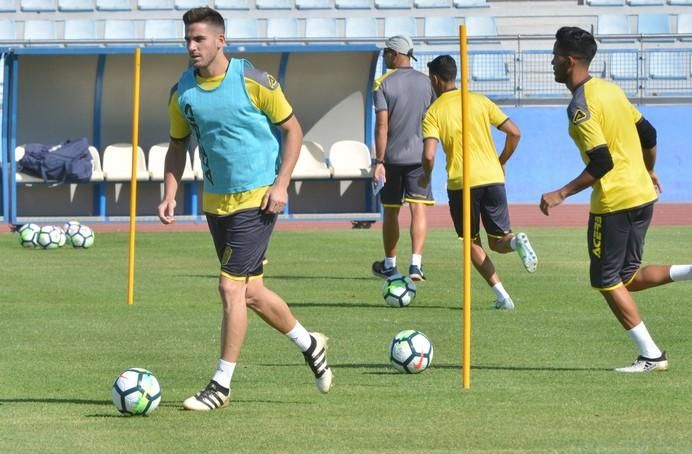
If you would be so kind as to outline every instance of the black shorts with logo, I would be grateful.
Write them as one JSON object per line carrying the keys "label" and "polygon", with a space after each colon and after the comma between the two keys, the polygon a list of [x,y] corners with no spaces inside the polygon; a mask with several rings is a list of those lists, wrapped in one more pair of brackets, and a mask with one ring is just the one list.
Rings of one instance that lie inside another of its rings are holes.
{"label": "black shorts with logo", "polygon": [[263,264],[266,252],[277,217],[276,215],[265,213],[258,208],[254,208],[222,216],[206,214],[207,221],[221,266],[222,273],[232,279],[241,280],[261,276],[263,272]]}
{"label": "black shorts with logo", "polygon": [[404,202],[415,203],[434,204],[431,187],[430,183],[425,187],[420,187],[419,180],[424,172],[421,164],[407,165],[385,164],[386,181],[380,193],[380,199],[382,204],[386,207],[398,207],[402,206]]}
{"label": "black shorts with logo", "polygon": [[590,213],[587,236],[590,260],[590,280],[593,287],[600,290],[610,290],[622,284],[628,284],[637,272],[641,264],[646,233],[653,215],[654,203],[645,206],[608,214],[596,214]]}
{"label": "black shorts with logo", "polygon": [[[510,222],[505,188],[504,184],[494,184],[490,185],[471,188],[471,238],[478,238],[481,218],[485,230],[488,236],[500,238],[511,232]],[[458,236],[463,239],[462,207],[462,190],[448,190],[450,213]]]}

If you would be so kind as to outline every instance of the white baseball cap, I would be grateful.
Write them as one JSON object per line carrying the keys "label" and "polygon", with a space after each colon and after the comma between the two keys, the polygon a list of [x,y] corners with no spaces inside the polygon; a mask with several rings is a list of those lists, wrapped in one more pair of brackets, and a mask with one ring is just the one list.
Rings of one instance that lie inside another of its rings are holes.
{"label": "white baseball cap", "polygon": [[396,52],[402,54],[406,55],[412,58],[417,61],[417,60],[413,55],[413,43],[411,39],[407,36],[401,35],[395,35],[385,40],[385,48],[391,49]]}

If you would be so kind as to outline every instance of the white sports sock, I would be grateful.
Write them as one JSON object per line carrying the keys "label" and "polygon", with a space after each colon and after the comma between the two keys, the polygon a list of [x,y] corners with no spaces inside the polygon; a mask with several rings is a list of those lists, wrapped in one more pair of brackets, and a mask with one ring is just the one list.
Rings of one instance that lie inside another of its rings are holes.
{"label": "white sports sock", "polygon": [[516,250],[516,236],[512,236],[512,237],[509,244],[510,244],[510,248],[513,250]]}
{"label": "white sports sock", "polygon": [[422,255],[418,254],[412,254],[411,259],[411,265],[421,267],[422,265]]}
{"label": "white sports sock", "polygon": [[660,357],[662,353],[653,340],[644,324],[643,321],[628,331],[627,332],[639,350],[641,356],[646,358],[653,359]]}
{"label": "white sports sock", "polygon": [[692,280],[692,265],[671,265],[670,270],[670,276],[673,281],[688,280]]}
{"label": "white sports sock", "polygon": [[499,301],[504,301],[509,298],[509,294],[508,293],[504,288],[501,282],[499,282],[490,288],[495,292],[496,298]]}
{"label": "white sports sock", "polygon": [[235,362],[228,362],[222,359],[219,359],[216,371],[212,379],[222,386],[226,388],[230,389],[230,385],[236,364]]}
{"label": "white sports sock", "polygon": [[387,268],[387,269],[396,267],[396,256],[392,256],[394,257],[385,257],[384,262],[384,267]]}
{"label": "white sports sock", "polygon": [[296,320],[296,325],[286,334],[303,353],[308,350],[311,344],[311,337],[308,331]]}

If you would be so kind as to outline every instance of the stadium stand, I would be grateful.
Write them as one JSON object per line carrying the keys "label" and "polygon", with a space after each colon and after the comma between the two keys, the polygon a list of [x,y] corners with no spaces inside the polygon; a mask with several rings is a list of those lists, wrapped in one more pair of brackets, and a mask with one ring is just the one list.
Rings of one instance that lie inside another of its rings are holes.
{"label": "stadium stand", "polygon": [[654,49],[648,52],[647,57],[649,78],[659,80],[686,80],[688,76],[687,66],[685,57],[687,52],[682,53],[679,51]]}
{"label": "stadium stand", "polygon": [[[132,173],[132,144],[124,143],[116,143],[106,147],[103,154],[103,171],[104,181],[111,182],[115,182],[130,181]],[[149,179],[149,173],[146,165],[145,154],[139,145],[137,150],[138,156],[136,179],[139,181],[145,181]]]}
{"label": "stadium stand", "polygon": [[328,157],[329,166],[335,179],[347,179],[370,178],[371,172],[371,154],[367,145],[361,142],[349,140],[344,140],[333,143],[329,150]]}
{"label": "stadium stand", "polygon": [[89,12],[94,10],[94,0],[58,0],[58,10],[62,12]]}
{"label": "stadium stand", "polygon": [[[165,158],[168,150],[168,143],[164,142],[152,146],[148,152],[148,160],[147,167],[149,174],[150,181],[163,181],[164,179]],[[186,153],[186,159],[182,179],[184,181],[193,181],[195,178],[190,160],[189,153]]]}
{"label": "stadium stand", "polygon": [[481,54],[473,54],[469,56],[470,62],[470,67],[471,79],[475,81],[505,81],[509,80],[509,73],[506,61],[507,54],[503,53],[483,53]]}
{"label": "stadium stand", "polygon": [[610,75],[612,79],[616,81],[637,80],[639,76],[639,53],[635,50],[622,50],[622,51],[610,53]]}
{"label": "stadium stand", "polygon": [[327,179],[331,177],[331,171],[327,165],[325,152],[322,146],[316,142],[308,141],[304,141],[300,151],[300,154],[292,175],[292,179],[300,180],[311,179]]}

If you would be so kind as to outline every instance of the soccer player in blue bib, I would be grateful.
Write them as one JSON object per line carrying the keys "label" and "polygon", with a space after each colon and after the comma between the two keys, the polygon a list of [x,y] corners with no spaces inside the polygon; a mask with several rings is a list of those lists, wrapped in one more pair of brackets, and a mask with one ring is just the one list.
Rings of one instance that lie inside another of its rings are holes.
{"label": "soccer player in blue bib", "polygon": [[[302,352],[315,377],[318,390],[326,394],[332,386],[332,372],[326,360],[327,337],[320,333],[310,333],[297,321],[283,299],[263,285],[263,267],[265,254],[277,217],[287,202],[287,190],[302,142],[302,129],[278,83],[272,76],[251,66],[246,60],[226,57],[223,52],[225,44],[225,29],[223,17],[210,7],[189,9],[184,15],[185,39],[191,64],[172,89],[168,107],[170,122],[170,143],[165,163],[164,196],[158,208],[158,216],[163,224],[174,223],[175,197],[183,171],[190,137],[193,133],[199,147],[204,176],[203,208],[221,266],[219,286],[223,310],[221,329],[221,353],[216,371],[206,388],[183,402],[184,409],[206,411],[226,406],[230,399],[231,381],[247,328],[247,308],[252,309],[268,324],[290,338]],[[283,142],[281,147],[273,131],[276,126],[283,132]]]}
{"label": "soccer player in blue bib", "polygon": [[661,186],[654,169],[656,157],[656,130],[629,101],[623,92],[617,85],[589,75],[589,65],[597,50],[597,45],[591,33],[576,27],[561,27],[556,34],[552,63],[555,80],[566,85],[573,97],[568,107],[569,133],[579,150],[586,167],[577,177],[559,189],[542,195],[540,209],[546,215],[568,197],[592,186],[588,233],[591,285],[602,294],[613,313],[632,339],[640,354],[630,366],[614,369],[619,372],[634,373],[668,370],[667,354],[660,350],[641,319],[637,305],[631,293],[676,281],[692,279],[692,265],[650,265],[640,268],[645,238]]}

